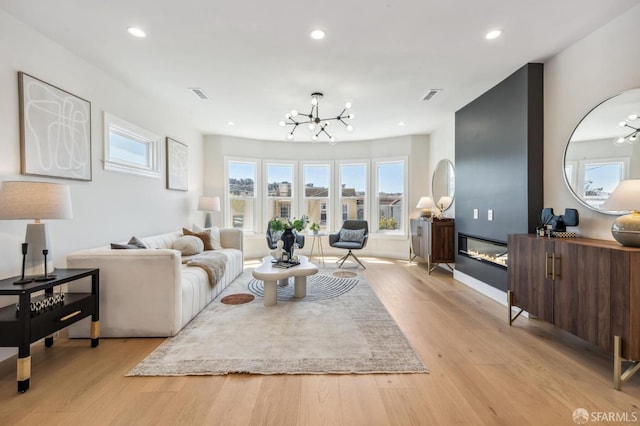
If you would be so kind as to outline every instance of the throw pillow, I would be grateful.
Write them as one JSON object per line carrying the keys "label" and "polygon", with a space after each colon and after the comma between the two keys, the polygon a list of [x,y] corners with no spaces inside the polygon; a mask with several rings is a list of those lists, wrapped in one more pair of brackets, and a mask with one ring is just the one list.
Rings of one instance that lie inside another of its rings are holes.
{"label": "throw pillow", "polygon": [[186,228],[183,228],[183,234],[186,236],[193,236],[197,237],[202,240],[204,246],[204,250],[213,250],[211,235],[211,231],[210,229],[200,232],[194,232]]}
{"label": "throw pillow", "polygon": [[111,249],[146,249],[147,247],[143,242],[133,235],[130,240],[125,244],[117,243],[111,243]]}
{"label": "throw pillow", "polygon": [[208,229],[211,231],[211,242],[214,250],[219,250],[223,249],[221,244],[220,231],[218,227],[214,226],[210,228],[203,228],[196,224],[193,224],[192,231],[195,232],[200,232],[204,231]]}
{"label": "throw pillow", "polygon": [[346,229],[340,229],[340,235],[339,240],[342,241],[353,242],[357,242],[361,243],[364,239],[364,235],[365,229],[352,230]]}
{"label": "throw pillow", "polygon": [[190,256],[196,254],[203,253],[204,245],[201,239],[195,236],[187,235],[180,237],[174,241],[173,245],[173,249],[180,251],[183,256]]}

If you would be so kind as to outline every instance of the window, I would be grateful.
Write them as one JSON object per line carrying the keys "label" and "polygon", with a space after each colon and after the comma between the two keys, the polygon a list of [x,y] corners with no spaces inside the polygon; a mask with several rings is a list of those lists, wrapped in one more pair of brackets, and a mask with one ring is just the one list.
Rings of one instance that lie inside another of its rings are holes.
{"label": "window", "polygon": [[256,198],[255,194],[256,182],[257,163],[253,162],[231,161],[227,161],[228,201],[229,211],[227,217],[231,218],[231,226],[242,229],[245,231],[254,231],[256,222]]}
{"label": "window", "polygon": [[105,151],[104,166],[105,170],[134,174],[156,178],[160,178],[160,137],[135,125],[104,112],[104,127]]}
{"label": "window", "polygon": [[342,207],[342,220],[353,219],[361,219],[367,219],[366,210],[367,182],[367,163],[355,163],[350,164],[340,164],[340,204]]}
{"label": "window", "polygon": [[626,179],[628,172],[628,159],[603,159],[601,160],[585,160],[580,162],[581,164],[580,170],[582,177],[583,198],[586,203],[600,210],[602,204],[606,201],[611,193],[622,180]]}
{"label": "window", "polygon": [[319,223],[321,232],[330,230],[330,222],[328,219],[327,210],[330,203],[330,183],[331,169],[330,165],[313,165],[305,164],[303,167],[304,193],[303,197],[304,201],[304,206],[303,208],[304,214],[308,215],[311,223]]}
{"label": "window", "polygon": [[404,220],[405,215],[404,200],[405,174],[405,161],[381,161],[376,163],[377,211],[377,226],[378,232],[391,233],[395,233],[404,232],[405,225]]}
{"label": "window", "polygon": [[266,176],[266,190],[267,198],[266,202],[267,214],[267,220],[276,217],[280,217],[292,219],[292,211],[294,176],[294,164],[266,164],[265,168]]}

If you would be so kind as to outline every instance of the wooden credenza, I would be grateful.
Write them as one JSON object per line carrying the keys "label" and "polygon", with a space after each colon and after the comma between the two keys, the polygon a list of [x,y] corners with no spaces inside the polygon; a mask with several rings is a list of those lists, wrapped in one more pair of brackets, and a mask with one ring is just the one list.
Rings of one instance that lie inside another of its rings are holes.
{"label": "wooden credenza", "polygon": [[434,270],[437,265],[443,263],[448,265],[450,269],[454,269],[451,265],[455,262],[455,220],[448,218],[442,219],[431,218],[427,219],[410,219],[411,230],[410,261],[417,256],[427,261],[429,274]]}
{"label": "wooden credenza", "polygon": [[512,319],[511,307],[516,306],[534,316],[595,344],[606,351],[615,353],[614,383],[617,390],[640,367],[640,363],[622,374],[621,369],[621,359],[640,360],[640,253],[640,249],[620,246],[617,242],[582,238],[547,238],[530,235],[508,235],[508,270],[510,323]]}

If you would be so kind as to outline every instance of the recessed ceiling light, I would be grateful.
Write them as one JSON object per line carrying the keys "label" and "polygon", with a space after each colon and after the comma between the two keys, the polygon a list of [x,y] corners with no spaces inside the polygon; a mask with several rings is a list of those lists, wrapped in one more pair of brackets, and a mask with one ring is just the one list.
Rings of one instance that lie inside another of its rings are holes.
{"label": "recessed ceiling light", "polygon": [[398,121],[398,126],[405,126],[406,123],[404,121],[400,121],[399,123]]}
{"label": "recessed ceiling light", "polygon": [[236,124],[232,121],[230,121],[226,124],[229,126],[233,126]]}
{"label": "recessed ceiling light", "polygon": [[488,40],[492,40],[498,38],[502,33],[502,31],[500,30],[492,30],[485,35],[485,38]]}
{"label": "recessed ceiling light", "polygon": [[144,38],[147,36],[145,32],[141,29],[136,27],[129,27],[127,30],[130,34],[136,37],[140,38]]}
{"label": "recessed ceiling light", "polygon": [[325,38],[326,34],[323,30],[317,29],[312,31],[311,30],[310,36],[311,38],[316,40],[320,40]]}

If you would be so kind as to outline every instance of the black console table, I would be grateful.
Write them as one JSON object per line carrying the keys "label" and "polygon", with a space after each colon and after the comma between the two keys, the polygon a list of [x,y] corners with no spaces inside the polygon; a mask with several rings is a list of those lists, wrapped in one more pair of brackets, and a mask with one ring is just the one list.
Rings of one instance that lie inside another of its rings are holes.
{"label": "black console table", "polygon": [[[0,280],[0,296],[18,296],[20,309],[14,304],[0,308],[0,347],[18,347],[17,374],[17,382],[18,392],[28,391],[31,372],[30,344],[45,337],[45,346],[49,347],[53,346],[53,334],[71,324],[91,315],[91,347],[97,347],[99,343],[99,269],[57,269],[53,272],[57,278],[41,282],[35,281],[25,284],[13,284],[19,277]],[[80,279],[91,276],[91,293],[65,293],[63,301],[40,311],[32,312],[30,306],[33,294],[44,290],[45,296],[53,296],[54,287]]]}

